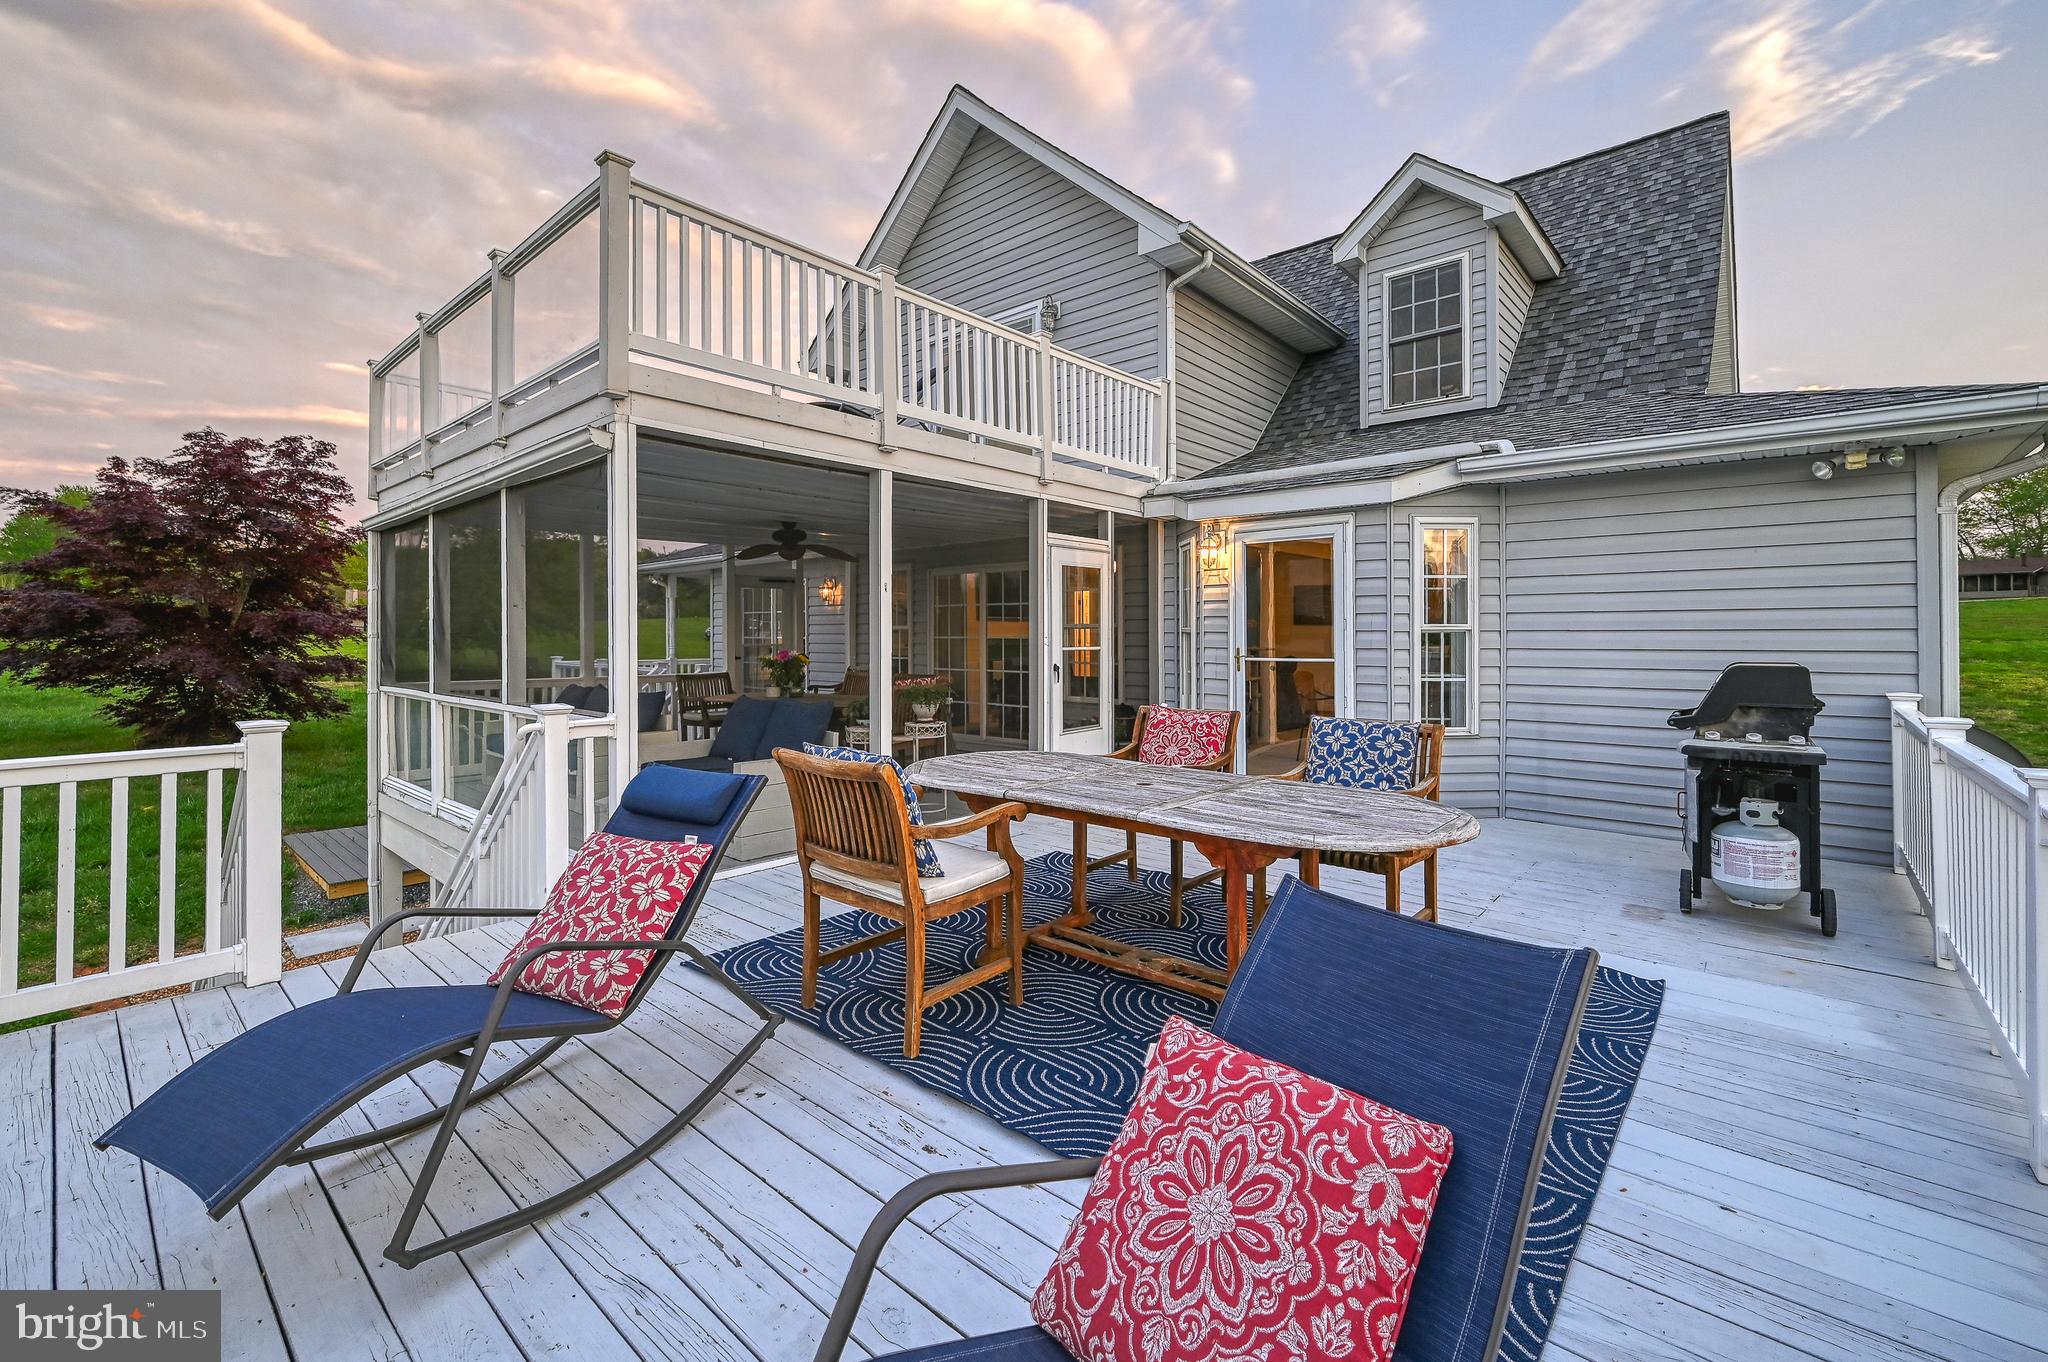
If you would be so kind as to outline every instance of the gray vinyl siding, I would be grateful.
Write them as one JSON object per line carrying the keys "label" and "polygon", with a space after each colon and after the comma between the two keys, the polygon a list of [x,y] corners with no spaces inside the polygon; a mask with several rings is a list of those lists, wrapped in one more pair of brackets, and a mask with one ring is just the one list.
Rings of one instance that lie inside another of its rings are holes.
{"label": "gray vinyl siding", "polygon": [[1399,503],[1393,509],[1391,602],[1385,589],[1387,527],[1384,511],[1375,507],[1359,517],[1379,536],[1379,558],[1369,569],[1378,575],[1376,611],[1384,622],[1391,607],[1391,626],[1363,645],[1366,655],[1361,671],[1373,666],[1372,649],[1380,650],[1372,689],[1359,689],[1353,698],[1356,712],[1373,718],[1385,714],[1401,719],[1415,718],[1419,697],[1415,684],[1415,525],[1417,521],[1456,520],[1477,522],[1474,592],[1474,732],[1446,734],[1442,799],[1484,818],[1501,814],[1501,751],[1504,685],[1503,542],[1500,529],[1498,492],[1491,488],[1464,488]]}
{"label": "gray vinyl siding", "polygon": [[[1491,233],[1477,207],[1426,188],[1414,194],[1369,247],[1361,277],[1361,367],[1366,425],[1488,405],[1494,345],[1490,327],[1492,307]],[[1468,399],[1431,403],[1390,413],[1383,409],[1385,382],[1384,277],[1461,252],[1466,253]]]}
{"label": "gray vinyl siding", "polygon": [[905,254],[898,278],[903,284],[982,315],[1000,315],[1050,296],[1060,304],[1056,343],[1092,358],[1145,377],[1158,377],[1161,363],[1162,270],[1138,254],[1136,223],[984,129],[976,133]]}
{"label": "gray vinyl siding", "polygon": [[1494,301],[1495,320],[1492,328],[1495,340],[1494,368],[1489,400],[1496,404],[1508,381],[1516,348],[1525,323],[1533,293],[1533,284],[1515,257],[1501,244],[1496,236],[1494,240],[1493,260],[1497,270],[1497,286]]}
{"label": "gray vinyl siding", "polygon": [[1152,569],[1149,559],[1150,525],[1143,522],[1127,526],[1120,524],[1115,548],[1120,604],[1117,629],[1118,670],[1116,700],[1133,706],[1150,702],[1152,694],[1153,625],[1149,601]]}
{"label": "gray vinyl siding", "polygon": [[811,685],[836,685],[844,676],[849,665],[848,625],[852,610],[845,603],[835,610],[820,599],[818,587],[828,577],[837,577],[846,589],[849,603],[860,588],[860,564],[808,562],[803,565],[801,585],[805,618],[803,650],[810,659],[806,682]]}
{"label": "gray vinyl siding", "polygon": [[1249,452],[1265,430],[1301,363],[1300,354],[1205,298],[1184,287],[1173,298],[1176,399],[1176,476],[1187,477]]}
{"label": "gray vinyl siding", "polygon": [[1885,692],[1919,689],[1915,482],[1911,470],[1876,469],[1823,482],[1812,478],[1803,459],[1552,481],[1511,488],[1506,539],[1509,627],[1507,811],[1511,817],[1675,835],[1674,796],[1682,783],[1676,733],[1664,724],[1666,713],[1694,702],[1725,664],[1741,659],[1806,664],[1827,707],[1814,732],[1830,757],[1823,774],[1824,844],[1832,855],[1879,862],[1890,857],[1889,733]]}

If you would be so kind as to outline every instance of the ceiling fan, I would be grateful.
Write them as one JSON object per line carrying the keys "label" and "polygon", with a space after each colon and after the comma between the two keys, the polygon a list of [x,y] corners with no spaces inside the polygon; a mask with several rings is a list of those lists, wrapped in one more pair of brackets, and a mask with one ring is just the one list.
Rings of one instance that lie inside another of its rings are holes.
{"label": "ceiling fan", "polygon": [[770,542],[756,544],[740,550],[735,556],[737,560],[749,560],[777,556],[792,564],[812,556],[848,561],[854,561],[854,555],[843,550],[818,542],[809,541],[807,534],[793,521],[782,521],[780,529],[773,533]]}

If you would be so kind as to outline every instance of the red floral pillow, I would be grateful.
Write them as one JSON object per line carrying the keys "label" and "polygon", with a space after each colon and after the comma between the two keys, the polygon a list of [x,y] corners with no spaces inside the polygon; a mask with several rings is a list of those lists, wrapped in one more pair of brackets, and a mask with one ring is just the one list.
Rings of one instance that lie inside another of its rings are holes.
{"label": "red floral pillow", "polygon": [[1452,1153],[1450,1132],[1236,1047],[1176,1016],[1168,1020],[1143,1076],[1138,1095],[1033,1303],[1033,1319],[1077,1358],[1167,1362],[1222,1358],[1342,1358],[1350,1362],[1383,1362],[1391,1357],[1430,1217]]}
{"label": "red floral pillow", "polygon": [[[524,952],[551,941],[646,940],[664,938],[694,883],[712,857],[711,844],[649,841],[600,832],[587,838],[552,890],[545,906],[488,980],[495,986]],[[652,959],[652,950],[554,951],[529,963],[514,988],[551,997],[618,1018]]]}
{"label": "red floral pillow", "polygon": [[1224,753],[1228,738],[1231,713],[1224,710],[1193,710],[1154,705],[1148,711],[1138,753],[1139,761],[1145,764],[1168,766],[1187,766],[1213,761]]}

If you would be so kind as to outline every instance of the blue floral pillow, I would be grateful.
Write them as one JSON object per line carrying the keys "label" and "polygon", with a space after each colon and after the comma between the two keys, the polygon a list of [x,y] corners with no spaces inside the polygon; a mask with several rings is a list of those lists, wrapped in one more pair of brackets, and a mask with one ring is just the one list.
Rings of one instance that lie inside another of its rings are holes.
{"label": "blue floral pillow", "polygon": [[[901,766],[893,756],[869,752],[853,747],[833,747],[807,742],[802,745],[805,754],[830,760],[858,761],[863,763],[885,765],[894,773],[903,788],[910,824],[914,827],[925,826],[917,793],[905,777]],[[926,840],[913,840],[913,849],[919,877],[929,879],[942,878],[945,873],[936,846]]]}
{"label": "blue floral pillow", "polygon": [[1304,780],[1311,783],[1376,790],[1403,791],[1412,787],[1418,751],[1420,727],[1417,723],[1321,717],[1312,717]]}

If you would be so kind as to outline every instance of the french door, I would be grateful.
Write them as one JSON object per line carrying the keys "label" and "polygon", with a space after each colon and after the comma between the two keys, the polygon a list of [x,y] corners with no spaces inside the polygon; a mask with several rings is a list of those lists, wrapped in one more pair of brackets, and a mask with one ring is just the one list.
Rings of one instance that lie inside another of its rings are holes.
{"label": "french door", "polygon": [[1099,755],[1111,748],[1113,688],[1109,616],[1113,587],[1109,548],[1053,542],[1046,554],[1051,627],[1047,632],[1049,694],[1046,729],[1050,749]]}
{"label": "french door", "polygon": [[1295,764],[1301,737],[1312,717],[1349,713],[1349,538],[1343,524],[1255,528],[1238,534],[1233,594],[1233,704],[1243,713],[1241,768],[1256,775],[1281,771]]}

